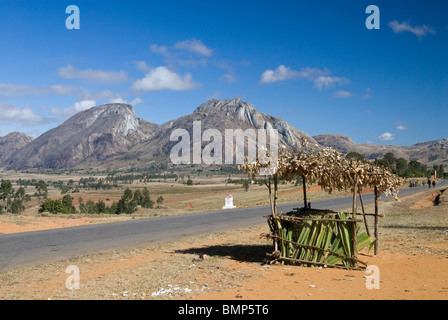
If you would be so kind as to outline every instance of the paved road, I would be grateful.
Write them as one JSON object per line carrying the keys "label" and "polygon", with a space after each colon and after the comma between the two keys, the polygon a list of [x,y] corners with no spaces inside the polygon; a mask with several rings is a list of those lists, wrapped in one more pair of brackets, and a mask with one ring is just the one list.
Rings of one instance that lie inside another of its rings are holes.
{"label": "paved road", "polygon": [[[0,273],[18,267],[44,263],[112,250],[144,246],[159,242],[167,241],[200,234],[216,232],[231,229],[265,223],[267,219],[263,216],[270,214],[269,207],[255,207],[249,208],[226,210],[185,215],[135,220],[114,223],[100,224],[76,227],[4,235],[0,235]],[[344,197],[322,200],[312,202],[312,208],[322,209],[343,210],[351,207],[352,197]],[[404,196],[426,190],[427,186],[402,190],[400,195]],[[285,212],[302,205],[300,202],[295,204],[279,205],[279,209]],[[371,203],[373,199],[373,194],[367,194],[363,196],[365,203]],[[437,187],[448,185],[448,180],[441,182]],[[383,196],[381,201],[386,201],[392,198]]]}

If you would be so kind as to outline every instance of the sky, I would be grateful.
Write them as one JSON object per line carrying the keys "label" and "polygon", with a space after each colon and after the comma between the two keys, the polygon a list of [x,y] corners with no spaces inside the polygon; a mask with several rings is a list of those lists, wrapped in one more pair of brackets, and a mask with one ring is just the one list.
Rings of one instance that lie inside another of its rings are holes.
{"label": "sky", "polygon": [[[353,0],[265,1],[234,0],[220,1],[157,1],[1,0],[0,5],[0,137],[12,131],[20,131],[35,137],[59,125],[76,113],[108,102],[125,102],[134,105],[137,116],[158,124],[192,113],[200,104],[210,99],[230,99],[238,97],[252,104],[261,112],[281,117],[293,126],[311,135],[334,133],[347,135],[357,143],[408,145],[448,137],[448,2],[444,1]],[[375,11],[365,10],[371,5],[377,6]],[[71,5],[75,5],[80,13],[71,10]]]}

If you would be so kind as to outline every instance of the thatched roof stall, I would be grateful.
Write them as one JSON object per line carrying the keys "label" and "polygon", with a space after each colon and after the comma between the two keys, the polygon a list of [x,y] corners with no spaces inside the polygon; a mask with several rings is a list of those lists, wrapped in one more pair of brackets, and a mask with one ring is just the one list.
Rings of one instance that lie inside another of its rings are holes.
{"label": "thatched roof stall", "polygon": [[[378,199],[381,194],[391,195],[398,201],[398,188],[405,180],[393,174],[386,168],[354,160],[348,160],[332,148],[324,148],[313,152],[300,152],[294,153],[286,149],[280,149],[278,157],[278,162],[276,167],[257,158],[255,162],[241,165],[240,169],[246,172],[253,179],[258,175],[261,169],[268,170],[268,178],[266,182],[269,192],[272,213],[271,218],[272,239],[282,238],[278,233],[282,231],[272,221],[277,221],[279,217],[285,221],[286,217],[277,213],[277,184],[279,179],[291,181],[298,176],[303,180],[304,206],[297,213],[295,219],[311,221],[316,220],[310,216],[319,210],[312,210],[306,196],[306,185],[318,183],[326,191],[330,193],[335,190],[353,192],[353,206],[350,220],[353,222],[352,246],[357,249],[357,229],[356,222],[361,221],[357,219],[357,201],[358,195],[362,206],[362,214],[368,237],[370,236],[366,216],[371,215],[375,216],[375,254],[378,254]],[[366,188],[374,189],[375,203],[375,214],[369,214],[365,213],[362,192]],[[337,218],[321,215],[319,219],[323,221],[339,221]],[[306,148],[306,140],[302,139],[302,146]],[[356,260],[356,249],[354,255],[349,258]],[[320,213],[332,213],[328,210],[324,210]],[[287,241],[291,244],[291,240],[281,239]],[[289,259],[287,256],[282,258]]]}

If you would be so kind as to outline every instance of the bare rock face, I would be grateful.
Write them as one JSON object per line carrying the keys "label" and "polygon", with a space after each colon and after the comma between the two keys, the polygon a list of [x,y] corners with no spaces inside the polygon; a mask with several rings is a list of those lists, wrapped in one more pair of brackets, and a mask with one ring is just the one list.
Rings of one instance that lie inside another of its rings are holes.
{"label": "bare rock face", "polygon": [[198,114],[214,119],[216,128],[222,128],[222,123],[228,123],[228,128],[236,129],[239,126],[244,126],[256,129],[274,129],[278,130],[279,136],[283,144],[300,148],[300,141],[301,137],[305,137],[309,144],[317,144],[316,140],[307,134],[291,126],[283,119],[259,112],[252,104],[243,101],[239,98],[224,100],[211,100],[200,105],[193,113]]}
{"label": "bare rock face", "polygon": [[149,137],[151,132],[157,125],[153,125],[137,117],[132,106],[127,104],[113,103],[92,108],[74,115],[63,124],[45,133],[15,153],[5,163],[7,168],[19,170],[30,168],[69,168],[79,164],[83,161],[91,159],[102,161],[114,154],[126,151],[137,143]]}
{"label": "bare rock face", "polygon": [[356,145],[355,142],[350,138],[347,136],[340,134],[324,134],[322,135],[314,136],[313,138],[320,144],[326,147],[332,147],[339,151],[340,152],[347,153],[355,150]]}
{"label": "bare rock face", "polygon": [[23,133],[17,132],[12,132],[5,136],[0,138],[0,165],[8,159],[13,154],[18,150],[26,145],[32,141],[33,139],[27,135]]}
{"label": "bare rock face", "polygon": [[[162,161],[170,163],[169,158],[170,152],[177,141],[170,141],[171,133],[176,129],[180,129],[187,130],[192,141],[193,137],[193,123],[200,120],[201,126],[201,133],[208,129],[215,129],[220,132],[224,141],[225,133],[226,129],[240,129],[244,131],[248,129],[277,129],[279,136],[279,146],[283,145],[288,147],[301,148],[301,138],[304,137],[312,148],[317,143],[312,137],[305,133],[294,128],[282,119],[259,112],[252,104],[243,101],[239,98],[234,99],[220,100],[210,100],[202,104],[192,113],[167,122],[156,129],[150,138],[136,145],[130,150],[124,154],[114,156],[107,161],[116,164],[121,163],[120,167],[124,167],[125,164],[133,163],[133,167],[144,166],[154,161],[157,162]],[[209,143],[202,141],[202,148]],[[256,142],[254,141],[248,141],[248,145]]]}

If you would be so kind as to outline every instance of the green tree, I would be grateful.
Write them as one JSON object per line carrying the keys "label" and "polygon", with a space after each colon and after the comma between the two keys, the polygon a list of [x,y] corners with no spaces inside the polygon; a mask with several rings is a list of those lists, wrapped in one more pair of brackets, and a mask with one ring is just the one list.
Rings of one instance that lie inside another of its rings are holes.
{"label": "green tree", "polygon": [[128,188],[124,191],[124,193],[122,197],[119,201],[117,205],[117,214],[123,213],[130,214],[134,212],[135,212],[136,203],[133,200],[133,195],[132,191]]}
{"label": "green tree", "polygon": [[97,214],[98,212],[97,207],[94,201],[92,200],[88,200],[85,206],[86,208],[86,213],[91,214]]}
{"label": "green tree", "polygon": [[76,213],[76,210],[74,206],[73,205],[73,198],[69,195],[65,195],[62,199],[62,203],[65,209],[65,213]]}
{"label": "green tree", "polygon": [[364,156],[359,153],[355,152],[349,152],[346,156],[347,159],[357,160],[362,162],[366,162],[366,160]]}
{"label": "green tree", "polygon": [[41,202],[41,198],[46,199],[48,194],[48,188],[46,184],[42,181],[38,182],[35,188],[37,192],[36,193],[35,195],[37,196],[39,200],[39,205]]}
{"label": "green tree", "polygon": [[62,213],[66,213],[66,208],[63,204],[61,200],[57,200],[47,199],[40,204],[40,207],[39,212],[48,212],[53,214]]}
{"label": "green tree", "polygon": [[104,202],[105,201],[99,200],[96,205],[97,209],[97,212],[100,213],[106,213],[106,206]]}
{"label": "green tree", "polygon": [[394,164],[395,163],[397,159],[395,158],[394,154],[389,152],[390,153],[386,153],[383,158],[384,159],[386,159],[390,164]]}
{"label": "green tree", "polygon": [[427,166],[422,164],[419,162],[415,160],[411,160],[408,164],[408,169],[411,177],[423,177],[427,176]]}
{"label": "green tree", "polygon": [[437,176],[438,178],[443,177],[444,177],[445,169],[444,171],[444,166],[442,165],[434,165],[433,167],[434,171],[437,171]]}
{"label": "green tree", "polygon": [[408,165],[407,161],[403,158],[399,158],[396,162],[396,172],[398,176],[404,177],[409,175],[408,166]]}
{"label": "green tree", "polygon": [[133,196],[133,195],[132,191],[128,188],[126,188],[122,197],[122,199],[126,202],[130,202],[132,200]]}
{"label": "green tree", "polygon": [[143,190],[142,194],[143,198],[141,206],[144,208],[153,208],[154,204],[154,202],[150,199],[150,195],[149,190],[145,187]]}
{"label": "green tree", "polygon": [[113,202],[110,208],[108,206],[106,209],[106,213],[113,214],[117,214],[118,210],[118,204],[117,202]]}
{"label": "green tree", "polygon": [[139,205],[143,207],[144,198],[142,192],[140,190],[136,190],[134,193],[133,200],[136,205]]}
{"label": "green tree", "polygon": [[12,200],[10,204],[10,207],[11,213],[16,214],[21,214],[25,210],[25,206],[23,204],[23,200],[21,199],[15,198],[17,199]]}
{"label": "green tree", "polygon": [[0,199],[3,200],[4,207],[6,210],[7,204],[7,200],[14,192],[14,188],[13,190],[12,184],[10,180],[3,180],[3,178],[0,184]]}
{"label": "green tree", "polygon": [[391,168],[391,165],[387,159],[377,159],[376,161],[376,165],[380,166],[384,166],[386,168]]}
{"label": "green tree", "polygon": [[20,187],[16,193],[15,196],[15,198],[20,200],[24,200],[26,196],[26,192],[24,188],[22,187]]}

